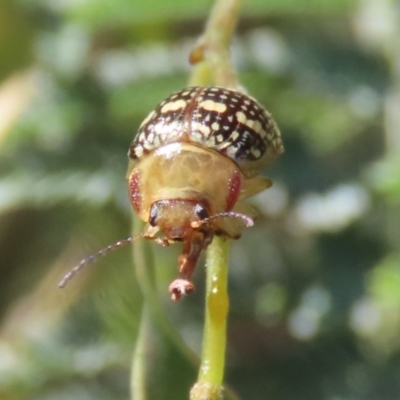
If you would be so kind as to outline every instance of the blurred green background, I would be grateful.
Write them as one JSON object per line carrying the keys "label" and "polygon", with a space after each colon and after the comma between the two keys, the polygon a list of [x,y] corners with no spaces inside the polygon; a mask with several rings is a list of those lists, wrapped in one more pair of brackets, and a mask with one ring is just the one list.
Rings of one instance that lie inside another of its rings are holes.
{"label": "blurred green background", "polygon": [[[258,222],[232,245],[230,272],[231,312],[229,326],[226,380],[243,400],[381,400],[400,399],[400,6],[398,1],[249,0],[245,2],[232,52],[243,85],[273,114],[282,131],[286,152],[266,174],[274,180],[274,187],[251,200],[261,213]],[[131,356],[138,330],[142,296],[135,275],[129,248],[116,252],[83,272],[62,291],[56,286],[61,276],[84,256],[130,234],[132,213],[126,190],[127,149],[143,117],[169,93],[185,86],[190,69],[187,53],[202,30],[212,2],[178,0],[0,0],[0,400],[48,400],[52,399],[109,400],[128,399]],[[152,245],[159,300],[188,345],[199,353],[201,346],[204,291],[204,264],[196,270],[196,293],[176,305],[169,300],[168,283],[176,276],[178,248],[162,248]],[[184,400],[198,373],[153,320],[148,354],[149,400]]]}

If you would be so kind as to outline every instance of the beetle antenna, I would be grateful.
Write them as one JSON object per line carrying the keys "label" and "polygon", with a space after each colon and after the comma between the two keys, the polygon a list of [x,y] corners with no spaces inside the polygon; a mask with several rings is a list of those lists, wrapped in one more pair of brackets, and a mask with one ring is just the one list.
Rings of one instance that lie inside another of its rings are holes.
{"label": "beetle antenna", "polygon": [[221,212],[213,215],[207,218],[203,219],[199,221],[192,222],[192,227],[198,227],[203,224],[209,222],[213,220],[224,218],[232,218],[239,219],[247,226],[245,227],[250,227],[254,225],[254,222],[252,218],[246,215],[236,212],[230,211],[232,212]]}
{"label": "beetle antenna", "polygon": [[64,288],[71,279],[79,272],[85,267],[95,262],[102,257],[106,256],[109,253],[120,248],[125,246],[130,243],[139,238],[144,237],[143,233],[135,236],[131,236],[125,239],[116,242],[100,250],[95,254],[87,257],[83,259],[62,278],[58,285],[60,288]]}

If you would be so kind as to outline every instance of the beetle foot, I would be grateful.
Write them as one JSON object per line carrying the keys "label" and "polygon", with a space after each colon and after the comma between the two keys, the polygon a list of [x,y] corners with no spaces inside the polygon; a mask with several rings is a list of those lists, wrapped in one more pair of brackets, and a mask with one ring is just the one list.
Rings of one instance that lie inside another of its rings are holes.
{"label": "beetle foot", "polygon": [[195,288],[193,283],[190,281],[186,279],[178,278],[171,283],[169,287],[169,292],[173,293],[172,294],[171,297],[173,301],[178,301],[184,296],[193,292]]}

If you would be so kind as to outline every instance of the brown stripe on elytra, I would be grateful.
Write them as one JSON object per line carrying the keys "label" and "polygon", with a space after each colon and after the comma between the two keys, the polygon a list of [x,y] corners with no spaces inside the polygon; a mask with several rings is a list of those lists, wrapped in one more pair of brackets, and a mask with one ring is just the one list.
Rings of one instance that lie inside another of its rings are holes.
{"label": "brown stripe on elytra", "polygon": [[191,122],[193,113],[197,106],[197,100],[198,98],[204,90],[204,88],[202,87],[198,87],[196,88],[191,88],[189,89],[193,92],[194,90],[194,95],[192,96],[190,101],[187,102],[187,106],[186,106],[183,124],[182,136],[181,134],[182,141],[190,142],[192,141],[191,134],[192,136],[191,126]]}

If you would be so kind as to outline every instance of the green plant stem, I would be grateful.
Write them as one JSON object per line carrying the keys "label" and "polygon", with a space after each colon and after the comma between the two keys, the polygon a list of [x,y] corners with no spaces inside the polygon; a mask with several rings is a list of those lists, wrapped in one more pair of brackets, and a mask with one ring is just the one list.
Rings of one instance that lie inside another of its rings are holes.
{"label": "green plant stem", "polygon": [[191,55],[191,59],[193,63],[199,62],[192,74],[189,80],[189,85],[205,85],[211,82],[219,86],[237,89],[238,85],[237,75],[232,63],[230,55],[230,48],[232,40],[232,36],[236,25],[242,0],[216,0],[213,8],[210,14],[204,33],[199,39]]}
{"label": "green plant stem", "polygon": [[228,264],[230,240],[220,237],[215,237],[207,251],[207,263],[206,304],[205,323],[201,363],[198,380],[191,392],[191,400],[199,400],[203,399],[218,400],[223,398],[223,389],[222,385],[223,381],[225,361],[227,316],[229,308],[229,301],[227,289]]}
{"label": "green plant stem", "polygon": [[147,398],[146,378],[147,364],[146,360],[147,356],[147,351],[148,345],[147,341],[150,323],[149,319],[150,319],[148,308],[145,304],[142,310],[142,315],[141,315],[139,332],[135,347],[132,363],[131,374],[131,399],[138,400],[146,400]]}
{"label": "green plant stem", "polygon": [[[227,291],[227,280],[229,245],[229,240],[216,236],[207,251],[207,280],[205,324],[201,364],[198,381],[191,389],[190,400],[223,400],[223,381],[225,365],[226,329],[229,301]],[[205,85],[212,82],[217,85],[236,89],[238,85],[237,77],[230,58],[230,46],[233,32],[235,28],[241,0],[217,0],[210,15],[205,31],[191,55],[192,61],[198,63],[194,69],[189,80],[189,85]],[[172,324],[158,300],[153,280],[144,256],[143,243],[136,242],[134,248],[134,255],[137,277],[147,305],[143,312],[150,312],[164,332],[193,363],[197,361],[188,347],[183,345],[178,333]],[[132,399],[141,400],[146,397],[135,397],[134,389],[138,391],[138,396],[143,396],[140,386],[135,387],[135,379],[141,379],[145,383],[145,363],[143,359],[145,340],[141,343],[141,338],[145,336],[148,325],[145,313],[142,318],[138,344],[132,365],[137,371],[132,371]],[[228,388],[227,397],[232,400],[238,400],[237,396]]]}
{"label": "green plant stem", "polygon": [[[230,244],[230,240],[220,237],[215,237],[207,250],[207,273],[205,319],[202,354],[198,380],[191,389],[190,400],[220,400],[224,399],[223,388],[223,382],[225,366],[226,338],[226,330],[229,305],[229,299],[227,290],[228,264],[228,259]],[[217,0],[211,13],[204,33],[199,40],[191,55],[191,62],[199,62],[189,80],[189,85],[205,85],[212,82],[219,86],[237,89],[238,85],[237,77],[230,56],[230,47],[232,36],[237,21],[241,0]]]}
{"label": "green plant stem", "polygon": [[215,237],[212,243],[207,250],[207,270],[206,293],[205,333],[203,341],[202,361],[199,376],[199,382],[208,382],[216,384],[221,384],[223,380],[223,371],[225,362],[226,332],[227,318],[229,307],[229,301],[227,289],[228,265],[230,242],[229,240],[221,237]]}

